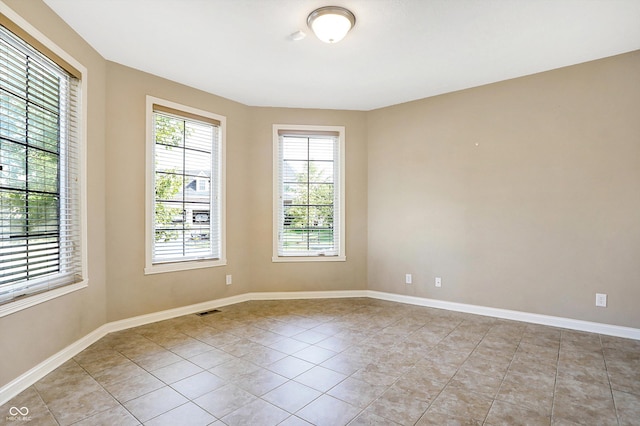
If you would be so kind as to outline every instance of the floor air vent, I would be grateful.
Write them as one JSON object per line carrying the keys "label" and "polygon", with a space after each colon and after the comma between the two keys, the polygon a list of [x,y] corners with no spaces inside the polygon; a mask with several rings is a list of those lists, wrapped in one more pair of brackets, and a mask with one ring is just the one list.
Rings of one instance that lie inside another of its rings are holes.
{"label": "floor air vent", "polygon": [[214,313],[218,313],[222,311],[215,309],[213,310],[197,313],[195,314],[199,316],[204,316],[209,315]]}

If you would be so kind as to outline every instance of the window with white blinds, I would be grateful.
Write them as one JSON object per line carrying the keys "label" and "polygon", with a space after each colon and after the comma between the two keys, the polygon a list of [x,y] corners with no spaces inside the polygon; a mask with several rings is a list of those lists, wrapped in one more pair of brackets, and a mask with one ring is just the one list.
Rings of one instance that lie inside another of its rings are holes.
{"label": "window with white blinds", "polygon": [[221,265],[226,263],[224,259],[223,217],[223,167],[222,158],[224,117],[158,99],[148,98],[151,125],[148,152],[150,159],[149,190],[150,205],[149,210],[148,255],[146,273],[152,273]]}
{"label": "window with white blinds", "polygon": [[0,304],[5,304],[67,285],[84,281],[83,260],[83,227],[81,191],[80,102],[80,80],[2,25],[0,29]]}
{"label": "window with white blinds", "polygon": [[274,250],[273,261],[345,260],[344,240],[344,127],[334,126],[312,126],[274,125]]}

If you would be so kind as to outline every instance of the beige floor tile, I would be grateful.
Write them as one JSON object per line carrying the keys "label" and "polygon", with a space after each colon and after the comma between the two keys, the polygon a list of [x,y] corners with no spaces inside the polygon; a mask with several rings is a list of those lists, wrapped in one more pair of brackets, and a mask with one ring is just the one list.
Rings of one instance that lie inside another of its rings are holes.
{"label": "beige floor tile", "polygon": [[326,392],[327,391],[345,379],[348,376],[320,366],[317,366],[301,374],[293,379],[297,382],[305,385],[322,392]]}
{"label": "beige floor tile", "polygon": [[[434,425],[483,424],[490,426],[519,424],[564,425],[602,424],[635,425],[640,417],[640,341],[580,332],[366,298],[314,300],[254,301],[222,307],[217,314],[203,317],[187,315],[110,334],[99,340],[0,408],[8,414],[11,407],[29,407],[30,424],[54,425],[75,423],[80,425],[187,424],[225,425],[221,418],[232,424],[265,424],[281,422],[285,426],[317,424],[387,425],[400,424]],[[170,388],[153,374],[172,384]]]}
{"label": "beige floor tile", "polygon": [[442,415],[449,415],[454,414],[455,416],[468,422],[478,422],[482,423],[486,417],[492,404],[492,399],[483,395],[453,387],[448,386],[436,399],[429,408],[428,413],[438,413]]}
{"label": "beige floor tile", "polygon": [[369,410],[365,410],[349,423],[349,426],[395,426],[399,424],[388,419],[376,415],[373,411]]}
{"label": "beige floor tile", "polygon": [[335,336],[331,336],[317,343],[316,346],[326,349],[330,350],[337,353],[341,352],[352,346],[353,346],[353,342],[343,338]]}
{"label": "beige floor tile", "polygon": [[216,417],[221,418],[258,398],[236,386],[230,384],[208,393],[194,400],[195,403]]}
{"label": "beige floor tile", "polygon": [[121,403],[123,403],[161,388],[166,384],[151,374],[145,371],[144,373],[125,378],[117,382],[104,385],[106,390]]}
{"label": "beige floor tile", "polygon": [[429,406],[427,402],[416,399],[412,396],[411,392],[396,387],[392,387],[376,400],[370,406],[372,412],[379,416],[404,425],[413,424],[420,418]]}
{"label": "beige floor tile", "polygon": [[310,345],[301,341],[286,337],[285,338],[274,343],[267,345],[268,347],[276,350],[285,354],[290,355],[295,353],[310,346]]}
{"label": "beige floor tile", "polygon": [[228,381],[232,381],[239,377],[259,370],[260,367],[248,361],[239,358],[235,358],[231,360],[210,369],[209,370],[210,372],[223,379]]}
{"label": "beige floor tile", "polygon": [[213,349],[208,351],[194,356],[189,358],[189,361],[204,369],[209,369],[235,358],[231,355],[219,349]]}
{"label": "beige floor tile", "polygon": [[502,382],[502,379],[494,376],[489,376],[468,370],[462,370],[461,368],[451,380],[447,386],[450,387],[469,392],[474,392],[488,397],[492,399],[496,396]]}
{"label": "beige floor tile", "polygon": [[549,375],[544,375],[537,371],[533,370],[517,370],[512,368],[512,364],[501,386],[496,399],[516,405],[524,405],[541,413],[547,415],[551,413],[554,392],[555,376]]}
{"label": "beige floor tile", "polygon": [[128,412],[125,408],[119,405],[111,409],[106,410],[73,424],[73,426],[112,426],[116,425],[121,426],[131,426],[140,425],[140,422]]}
{"label": "beige floor tile", "polygon": [[542,414],[523,406],[515,405],[505,402],[495,400],[485,420],[485,425],[489,426],[509,426],[523,424],[534,426],[549,426],[551,421],[551,416]]}
{"label": "beige floor tile", "polygon": [[600,384],[585,383],[571,379],[559,379],[556,385],[556,390],[553,407],[553,419],[562,419],[579,423],[604,424],[617,424],[617,419],[614,404],[610,387]]}
{"label": "beige floor tile", "polygon": [[187,398],[192,400],[211,391],[226,385],[226,381],[207,371],[203,371],[194,375],[178,381],[172,384],[171,387]]}
{"label": "beige floor tile", "polygon": [[447,382],[434,378],[428,374],[417,374],[409,373],[397,380],[393,386],[409,392],[413,398],[421,400],[430,403],[442,392]]}
{"label": "beige floor tile", "polygon": [[378,364],[369,364],[354,373],[351,377],[365,382],[374,385],[390,386],[397,380],[402,372],[395,372],[382,367]]}
{"label": "beige floor tile", "polygon": [[336,352],[314,345],[312,345],[294,353],[293,356],[315,364],[319,364],[323,362],[336,355]]}
{"label": "beige floor tile", "polygon": [[640,395],[640,365],[636,366],[626,362],[612,361],[607,363],[607,370],[612,388],[621,391]]}
{"label": "beige floor tile", "polygon": [[440,426],[444,425],[449,426],[479,426],[483,424],[483,422],[478,420],[461,417],[456,416],[454,413],[449,413],[445,414],[428,410],[414,426]]}
{"label": "beige floor tile", "polygon": [[136,417],[141,422],[145,422],[187,402],[188,400],[171,388],[167,386],[124,403],[124,407]]}
{"label": "beige floor tile", "polygon": [[296,412],[317,398],[322,395],[322,393],[309,387],[294,381],[289,381],[262,396],[263,399],[278,407],[279,407],[291,413],[295,413]]}
{"label": "beige floor tile", "polygon": [[460,370],[481,374],[486,376],[490,376],[501,381],[505,376],[511,362],[511,358],[506,358],[499,355],[496,355],[490,358],[474,353],[461,365]]}
{"label": "beige floor tile", "polygon": [[175,426],[179,425],[200,426],[208,425],[216,421],[216,418],[192,402],[188,402],[154,418],[146,422],[145,421],[145,426]]}
{"label": "beige floor tile", "polygon": [[427,352],[423,360],[417,362],[416,366],[423,362],[433,363],[449,367],[453,367],[457,370],[466,360],[469,357],[470,353],[460,352],[448,349],[438,345],[431,350]]}
{"label": "beige floor tile", "polygon": [[557,375],[558,379],[570,379],[587,383],[599,383],[607,385],[609,384],[609,379],[606,368],[598,368],[586,366],[568,364],[563,362],[560,362],[557,368]]}
{"label": "beige floor tile", "polygon": [[257,343],[246,338],[242,338],[242,339],[219,348],[230,354],[237,357],[241,357],[249,353],[254,350],[264,347]]}
{"label": "beige floor tile", "polygon": [[305,331],[295,335],[291,336],[293,339],[298,340],[311,345],[317,344],[319,342],[331,336],[312,330],[305,330]]}
{"label": "beige floor tile", "polygon": [[103,389],[87,393],[80,392],[76,392],[71,396],[64,398],[59,398],[47,403],[48,408],[61,426],[69,425],[92,416],[106,410],[115,408],[120,405],[112,396]]}
{"label": "beige floor tile", "polygon": [[189,361],[182,359],[180,361],[155,370],[151,371],[152,374],[167,384],[171,384],[183,379],[194,375],[204,370],[203,369]]}
{"label": "beige floor tile", "polygon": [[264,346],[260,346],[260,347],[253,350],[242,357],[244,359],[262,367],[266,367],[281,359],[287,357],[287,354],[278,351]]}
{"label": "beige floor tile", "polygon": [[257,396],[261,396],[286,382],[288,379],[271,371],[264,369],[261,369],[235,379],[233,383],[237,386]]}
{"label": "beige floor tile", "polygon": [[190,358],[192,357],[208,351],[213,348],[209,345],[196,339],[191,339],[189,341],[173,347],[171,347],[171,351],[175,353],[183,358]]}
{"label": "beige floor tile", "polygon": [[233,426],[259,425],[264,426],[269,426],[278,424],[291,415],[289,413],[261,399],[257,399],[239,408],[235,411],[227,415],[221,419],[226,425]]}
{"label": "beige floor tile", "polygon": [[100,391],[104,389],[89,375],[85,373],[78,374],[74,373],[67,376],[63,375],[56,375],[55,379],[48,376],[44,379],[34,385],[40,396],[46,404],[50,404],[55,401],[75,398],[84,394]]}
{"label": "beige floor tile", "polygon": [[163,350],[160,352],[156,352],[148,354],[142,354],[131,359],[137,364],[143,368],[148,371],[153,371],[158,369],[175,363],[183,360],[181,357],[168,350]]}
{"label": "beige floor tile", "polygon": [[356,407],[363,409],[367,407],[372,402],[383,394],[387,390],[386,386],[370,384],[352,377],[348,377],[327,392],[327,394],[346,402]]}
{"label": "beige floor tile", "polygon": [[288,356],[269,365],[267,368],[272,371],[278,374],[287,378],[291,379],[309,370],[315,366],[311,363],[292,356]]}
{"label": "beige floor tile", "polygon": [[613,396],[615,401],[615,405],[620,426],[626,426],[637,425],[640,421],[640,395],[636,395],[618,391],[613,391]]}
{"label": "beige floor tile", "polygon": [[327,360],[320,364],[322,366],[349,376],[369,364],[371,360],[366,359],[359,355],[350,354],[345,351]]}
{"label": "beige floor tile", "polygon": [[229,345],[239,341],[243,338],[227,332],[221,332],[206,336],[202,336],[198,339],[214,347],[219,349],[226,345]]}
{"label": "beige floor tile", "polygon": [[421,377],[429,377],[438,382],[446,383],[455,375],[459,368],[456,364],[449,364],[438,361],[433,361],[426,358],[414,364],[416,365],[408,370],[405,375],[411,375]]}
{"label": "beige floor tile", "polygon": [[279,424],[279,426],[309,426],[312,424],[294,415],[292,415]]}
{"label": "beige floor tile", "polygon": [[0,407],[0,424],[12,425],[27,424],[56,425],[58,424],[42,399],[34,387],[31,386]]}
{"label": "beige floor tile", "polygon": [[276,325],[269,330],[272,332],[278,334],[282,336],[289,337],[299,334],[305,331],[307,329],[294,324],[292,324],[283,322]]}
{"label": "beige floor tile", "polygon": [[332,397],[325,394],[321,396],[297,412],[297,416],[316,426],[330,426],[345,425],[359,413],[359,409],[347,403]]}

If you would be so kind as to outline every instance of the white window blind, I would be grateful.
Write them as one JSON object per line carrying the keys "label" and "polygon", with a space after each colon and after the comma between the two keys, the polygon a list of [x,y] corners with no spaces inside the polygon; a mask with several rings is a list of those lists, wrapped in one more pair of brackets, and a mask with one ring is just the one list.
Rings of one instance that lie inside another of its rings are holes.
{"label": "white window blind", "polygon": [[277,149],[274,153],[277,157],[277,178],[275,186],[276,193],[275,226],[277,231],[274,257],[343,257],[343,186],[341,144],[341,136],[339,131],[316,129],[301,130],[297,128],[291,129],[277,129]]}
{"label": "white window blind", "polygon": [[43,55],[4,27],[0,25],[0,304],[83,280],[80,163],[79,119],[80,115],[80,80]]}
{"label": "white window blind", "polygon": [[180,262],[204,259],[217,260],[221,259],[221,214],[220,125],[219,121],[154,104],[153,109],[153,180],[154,184],[152,250],[152,263]]}

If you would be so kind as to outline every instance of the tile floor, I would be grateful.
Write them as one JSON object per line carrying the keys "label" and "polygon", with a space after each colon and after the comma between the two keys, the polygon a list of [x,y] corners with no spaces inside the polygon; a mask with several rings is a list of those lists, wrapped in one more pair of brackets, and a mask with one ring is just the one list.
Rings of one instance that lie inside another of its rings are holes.
{"label": "tile floor", "polygon": [[[365,298],[349,299],[253,301],[220,308],[220,312],[204,316],[190,315],[109,334],[0,408],[0,424],[75,425],[260,425],[446,425],[450,424],[497,425],[640,425],[640,341],[617,338]],[[28,407],[30,422],[25,423],[8,415],[11,407]]]}

